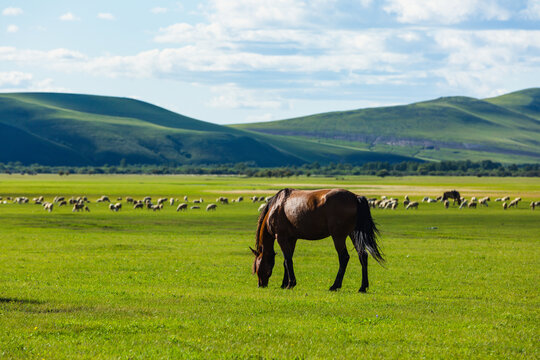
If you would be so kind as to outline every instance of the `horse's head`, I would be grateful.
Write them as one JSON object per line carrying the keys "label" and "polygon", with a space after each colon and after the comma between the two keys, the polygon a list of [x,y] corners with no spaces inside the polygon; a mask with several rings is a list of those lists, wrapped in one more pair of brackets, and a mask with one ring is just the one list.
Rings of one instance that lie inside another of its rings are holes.
{"label": "horse's head", "polygon": [[250,248],[252,252],[255,256],[253,267],[253,273],[258,275],[258,287],[267,287],[270,276],[271,278],[273,268],[275,264],[275,256],[276,254],[273,250],[269,251],[255,250]]}

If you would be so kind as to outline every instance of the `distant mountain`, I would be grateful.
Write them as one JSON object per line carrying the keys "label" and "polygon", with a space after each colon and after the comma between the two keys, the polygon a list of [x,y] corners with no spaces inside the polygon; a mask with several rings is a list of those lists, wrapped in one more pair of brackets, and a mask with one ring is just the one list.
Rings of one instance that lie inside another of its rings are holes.
{"label": "distant mountain", "polygon": [[540,162],[540,88],[533,88],[483,100],[466,97],[448,97],[406,105],[326,113],[285,120],[260,123],[234,125],[234,128],[271,135],[278,135],[290,138],[315,140],[321,143],[333,144],[360,149],[407,156],[427,160],[480,160],[487,159],[505,162]]}
{"label": "distant mountain", "polygon": [[331,144],[323,144],[311,140],[261,134],[218,125],[190,118],[141,101],[125,98],[59,93],[12,93],[0,95],[0,162],[20,162],[24,164],[63,165],[117,165],[124,159],[129,164],[211,164],[249,162],[262,166],[298,165],[307,162],[339,162],[362,163],[368,161],[383,161],[396,162],[413,159],[407,156],[366,150]]}

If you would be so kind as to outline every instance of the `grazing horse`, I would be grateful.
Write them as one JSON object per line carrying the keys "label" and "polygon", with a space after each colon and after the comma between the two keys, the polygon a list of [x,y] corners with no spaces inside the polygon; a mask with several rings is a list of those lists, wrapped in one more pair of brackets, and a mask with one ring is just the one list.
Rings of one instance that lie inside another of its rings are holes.
{"label": "grazing horse", "polygon": [[453,206],[457,200],[459,206],[460,204],[461,206],[461,198],[460,193],[456,190],[451,190],[453,191],[448,191],[443,193],[442,201],[444,202],[445,200],[449,199],[453,199]]}
{"label": "grazing horse", "polygon": [[350,237],[359,257],[362,268],[362,284],[359,292],[365,292],[369,286],[368,275],[368,252],[380,263],[385,262],[376,241],[378,231],[370,213],[369,205],[367,199],[346,190],[340,189],[307,191],[291,189],[283,189],[271,198],[259,215],[256,237],[256,250],[250,248],[255,256],[252,272],[257,274],[259,287],[267,287],[275,262],[274,242],[277,241],[284,255],[284,275],[281,287],[291,289],[296,285],[292,259],[297,239],[317,240],[332,236],[339,259],[339,269],[334,283],[330,288],[331,292],[341,288],[343,279],[349,259],[349,255],[346,246],[346,237]]}

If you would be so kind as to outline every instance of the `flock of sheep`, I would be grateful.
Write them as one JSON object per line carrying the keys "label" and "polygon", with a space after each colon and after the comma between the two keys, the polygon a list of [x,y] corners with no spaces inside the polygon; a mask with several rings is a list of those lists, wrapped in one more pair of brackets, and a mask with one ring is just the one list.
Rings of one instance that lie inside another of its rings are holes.
{"label": "flock of sheep", "polygon": [[[372,198],[368,199],[369,203],[372,208],[389,209],[396,209],[399,204],[399,199],[395,198],[387,198],[385,195],[380,198]],[[488,204],[491,200],[489,196],[478,199],[474,196],[468,199],[461,197],[459,202],[459,209],[468,208],[476,208],[479,206],[489,206]],[[508,196],[501,198],[496,198],[494,202],[502,202],[502,208],[505,210],[509,208],[515,207],[517,208],[519,203],[522,199],[518,197],[510,201],[510,197]],[[443,201],[443,195],[436,198],[427,197],[427,196],[420,201],[426,203],[436,203],[441,202],[445,208],[449,208],[451,202],[447,199]],[[403,202],[402,202],[405,209],[418,209],[419,201],[411,201],[408,195],[405,195]],[[540,206],[540,201],[531,201],[530,206],[531,210],[535,210],[536,206]]]}
{"label": "flock of sheep", "polygon": [[[132,205],[133,209],[146,209],[154,211],[159,211],[168,203],[171,207],[178,203],[175,211],[196,210],[200,209],[205,200],[201,198],[191,200],[191,207],[187,196],[183,197],[184,202],[180,202],[177,198],[158,198],[154,203],[149,195],[139,200],[129,196],[125,198],[126,204]],[[55,207],[67,206],[68,204],[72,205],[72,212],[76,212],[83,211],[90,212],[88,205],[91,201],[86,196],[72,197],[68,200],[61,196],[56,196],[51,202],[45,201],[43,196],[32,198],[33,204],[42,205],[45,211],[52,212]],[[119,212],[122,208],[122,198],[118,197],[114,203],[108,196],[103,195],[94,202],[99,203],[109,203],[108,208],[114,212]],[[30,199],[26,197],[17,197],[13,198],[8,196],[4,199],[0,196],[0,203],[6,204],[9,202],[20,204],[30,203]],[[222,196],[216,199],[216,203],[211,203],[206,206],[206,211],[213,211],[217,209],[217,203],[222,204],[229,204],[229,199]],[[266,203],[271,197],[257,196],[253,196],[249,198],[253,203],[260,202]],[[231,200],[232,203],[244,201],[244,197],[240,196]],[[259,212],[264,205],[263,203],[259,208]]]}
{"label": "flock of sheep", "polygon": [[[148,196],[138,200],[129,196],[125,198],[125,202],[133,207],[133,209],[145,209],[156,211],[163,209],[164,205],[169,204],[171,207],[178,203],[176,207],[176,211],[196,210],[200,209],[205,200],[202,198],[194,199],[191,203],[185,195],[182,202],[174,198],[157,198],[154,204],[152,197]],[[45,201],[43,195],[32,199],[33,203],[42,205],[44,210],[52,212],[55,206],[58,207],[72,205],[72,212],[80,212],[80,211],[91,212],[87,204],[91,202],[86,196],[72,197],[68,200],[61,196],[55,197],[51,202]],[[372,208],[389,209],[396,209],[399,204],[399,199],[383,196],[380,198],[371,198],[367,200]],[[487,206],[490,201],[490,197],[485,197],[478,199],[474,196],[469,199],[462,197],[458,201],[459,209],[468,208],[476,208],[480,206]],[[102,196],[96,200],[96,204],[104,202],[109,203],[109,209],[114,212],[119,212],[122,208],[122,198],[117,198],[115,203],[107,196]],[[510,201],[510,196],[500,198],[496,198],[494,202],[501,202],[504,210],[514,207],[518,207],[521,197],[517,197]],[[25,204],[30,202],[29,198],[21,196],[16,198],[8,197],[4,199],[0,196],[0,203],[6,204],[10,202],[21,204]],[[443,200],[443,196],[432,198],[426,196],[420,201],[424,203],[436,203],[441,202],[445,208],[449,208],[450,204],[449,200]],[[216,199],[215,203],[211,203],[206,206],[206,211],[212,211],[217,209],[217,203],[222,204],[229,204],[229,199],[222,196]],[[261,211],[272,196],[253,196],[249,198],[253,203],[262,202],[258,210]],[[407,194],[402,202],[405,209],[418,209],[419,201],[411,201]],[[531,201],[530,206],[531,210],[535,210],[536,207],[540,206],[540,201]],[[232,203],[244,201],[244,197],[240,196],[231,200]]]}

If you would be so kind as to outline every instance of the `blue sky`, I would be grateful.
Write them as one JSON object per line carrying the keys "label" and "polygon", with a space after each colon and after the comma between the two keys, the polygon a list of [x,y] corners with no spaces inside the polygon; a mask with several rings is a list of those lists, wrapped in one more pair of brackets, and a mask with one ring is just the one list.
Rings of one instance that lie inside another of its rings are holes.
{"label": "blue sky", "polygon": [[0,7],[0,92],[31,91],[55,91],[131,97],[150,102],[192,117],[220,124],[275,120],[330,111],[409,103],[443,96],[462,95],[482,98],[540,85],[540,0],[283,0],[135,1],[60,1],[2,0]]}

